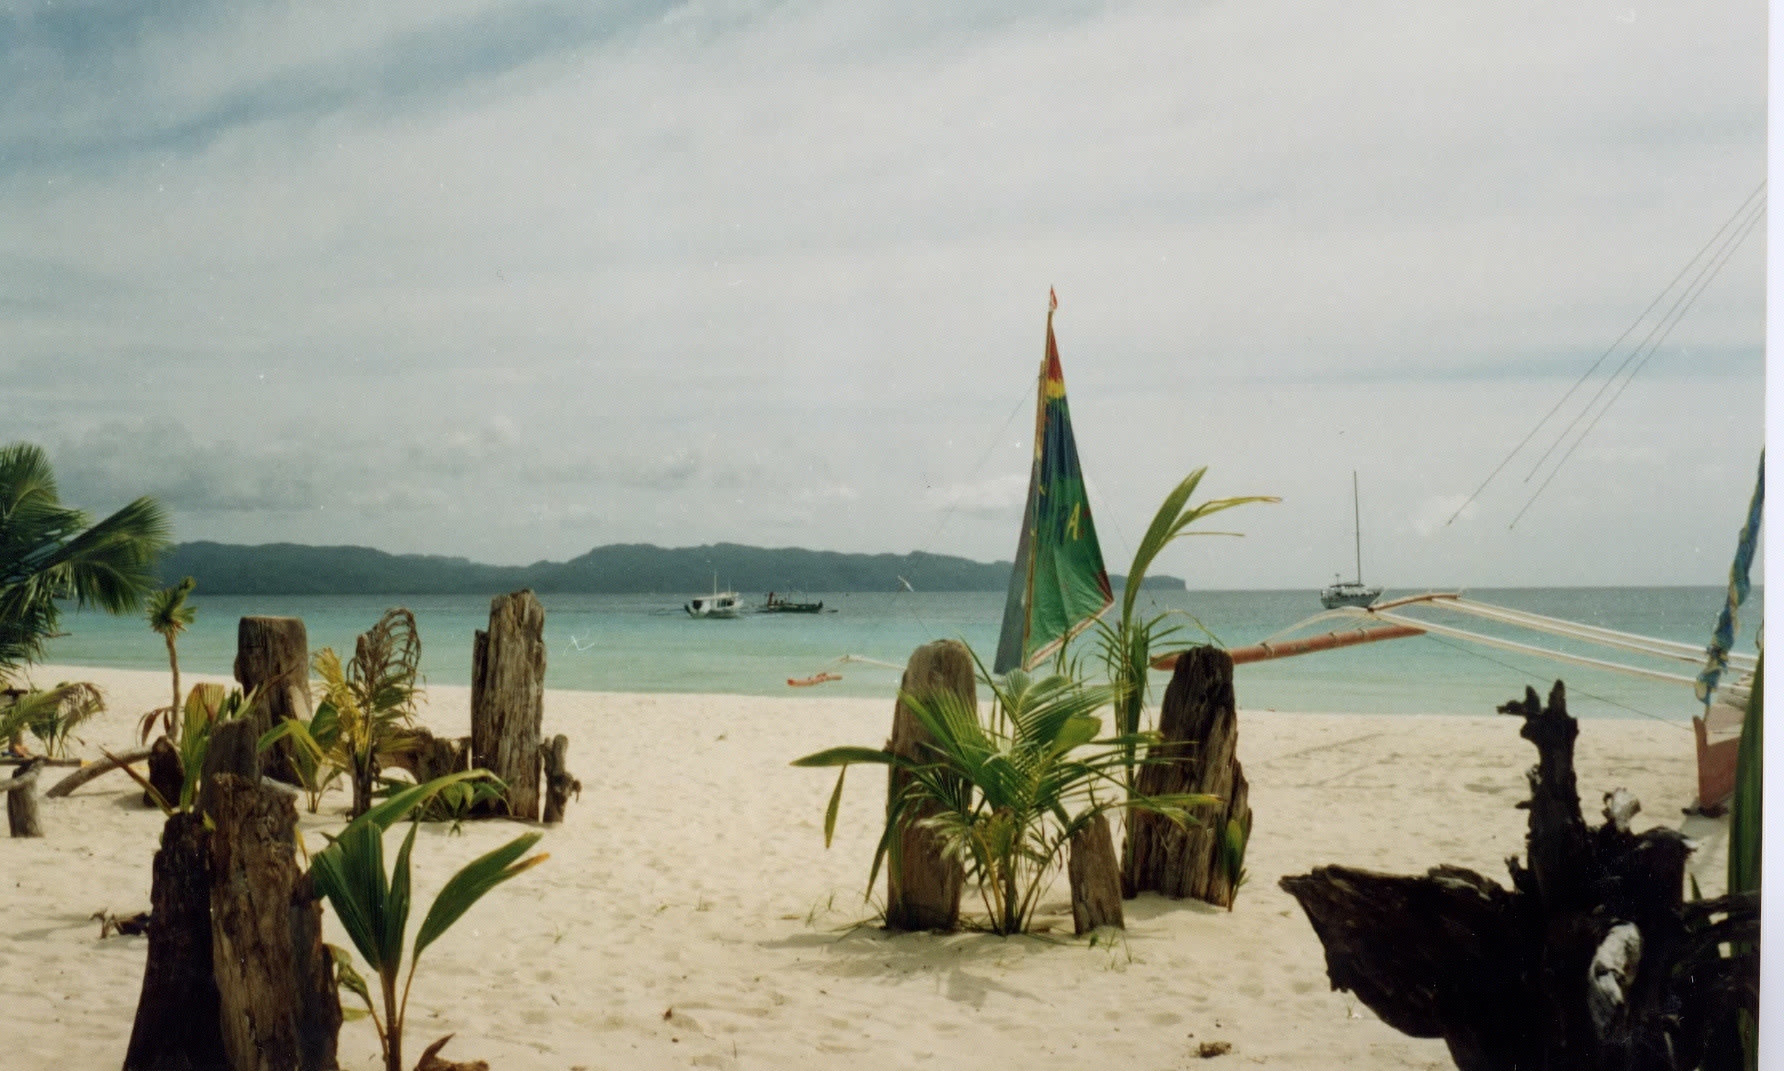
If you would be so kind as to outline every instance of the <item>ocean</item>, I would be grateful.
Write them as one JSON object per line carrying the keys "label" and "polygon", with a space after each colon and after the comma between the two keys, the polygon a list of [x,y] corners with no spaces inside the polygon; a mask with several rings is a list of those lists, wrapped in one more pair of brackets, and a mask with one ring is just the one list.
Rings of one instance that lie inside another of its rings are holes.
{"label": "ocean", "polygon": [[[801,593],[800,598],[825,602],[825,614],[752,614],[733,620],[693,620],[681,610],[685,595],[545,594],[548,688],[601,691],[723,693],[756,695],[893,697],[900,674],[875,662],[902,664],[914,647],[935,639],[961,638],[988,660],[994,652],[1004,596],[999,592]],[[1531,684],[1542,694],[1557,677],[1568,682],[1570,710],[1582,717],[1651,717],[1687,726],[1697,706],[1690,689],[1427,635],[1237,667],[1236,688],[1240,708],[1351,713],[1487,714]],[[304,620],[312,650],[329,645],[346,656],[388,606],[405,606],[416,614],[428,683],[468,685],[473,632],[487,627],[489,598],[478,596],[207,596],[197,593],[197,622],[178,640],[182,671],[229,675],[232,669],[238,619],[245,615],[297,616]],[[1485,589],[1467,593],[1473,599],[1639,634],[1699,644],[1707,642],[1726,590],[1713,587]],[[1147,591],[1139,601],[1145,615],[1168,613],[1188,637],[1209,636],[1229,647],[1257,642],[1320,611],[1314,591]],[[46,663],[155,670],[168,668],[165,646],[140,617],[69,612],[63,615],[64,635],[49,642]],[[1752,652],[1759,625],[1763,593],[1756,587],[1743,608],[1738,651]],[[841,680],[811,688],[789,688],[785,681],[821,672],[840,674]],[[1094,644],[1080,639],[1072,649],[1094,660]],[[1156,705],[1167,677],[1154,674]],[[1464,620],[1452,622],[1480,632],[1491,627]],[[1617,654],[1582,648],[1585,653],[1614,658]],[[874,661],[837,662],[849,654]]]}

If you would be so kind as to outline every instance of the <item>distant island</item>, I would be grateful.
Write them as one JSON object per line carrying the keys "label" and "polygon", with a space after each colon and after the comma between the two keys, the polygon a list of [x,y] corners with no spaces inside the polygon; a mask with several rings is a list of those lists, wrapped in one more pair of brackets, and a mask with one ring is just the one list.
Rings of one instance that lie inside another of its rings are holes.
{"label": "distant island", "polygon": [[[906,554],[855,554],[794,548],[759,548],[727,543],[683,548],[663,548],[642,543],[601,546],[566,562],[542,561],[523,566],[490,566],[455,557],[391,553],[360,546],[313,546],[285,543],[248,546],[203,541],[175,545],[157,565],[163,584],[194,576],[200,594],[495,594],[527,587],[538,592],[630,594],[699,592],[711,586],[715,570],[722,586],[746,592],[861,592],[898,590],[901,578],[918,591],[1003,591],[1008,586],[1011,562],[982,563],[963,558],[917,552]],[[1170,576],[1147,576],[1143,587],[1184,591],[1185,581]],[[1123,577],[1111,577],[1116,588],[1123,586]]]}

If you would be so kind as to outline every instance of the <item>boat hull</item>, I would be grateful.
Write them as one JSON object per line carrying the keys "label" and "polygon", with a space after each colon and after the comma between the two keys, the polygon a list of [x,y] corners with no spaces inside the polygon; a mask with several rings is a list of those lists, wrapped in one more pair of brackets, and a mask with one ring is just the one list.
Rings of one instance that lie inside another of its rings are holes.
{"label": "boat hull", "polygon": [[1327,609],[1333,609],[1346,606],[1365,607],[1371,606],[1380,596],[1382,589],[1351,583],[1330,585],[1321,591],[1320,600],[1323,607]]}
{"label": "boat hull", "polygon": [[734,592],[726,592],[713,595],[696,597],[684,604],[684,609],[690,617],[697,619],[734,619],[740,616],[742,609],[740,596]]}

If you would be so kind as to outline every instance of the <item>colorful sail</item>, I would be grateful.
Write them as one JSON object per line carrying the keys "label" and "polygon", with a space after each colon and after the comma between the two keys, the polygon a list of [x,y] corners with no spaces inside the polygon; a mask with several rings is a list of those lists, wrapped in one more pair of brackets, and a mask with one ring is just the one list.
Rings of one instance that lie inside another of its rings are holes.
{"label": "colorful sail", "polygon": [[1711,703],[1722,674],[1728,666],[1728,654],[1733,648],[1739,625],[1738,611],[1750,591],[1750,568],[1756,549],[1763,512],[1764,488],[1764,455],[1762,449],[1759,465],[1759,471],[1747,518],[1738,538],[1735,557],[1731,567],[1727,597],[1718,617],[1711,641],[1706,650],[1706,666],[1697,678],[1696,696],[1707,706]]}
{"label": "colorful sail", "polygon": [[1114,598],[1097,539],[1072,430],[1052,320],[1057,301],[1050,290],[1045,351],[1038,390],[1035,453],[1027,499],[994,668],[995,673],[1038,666],[1110,607]]}

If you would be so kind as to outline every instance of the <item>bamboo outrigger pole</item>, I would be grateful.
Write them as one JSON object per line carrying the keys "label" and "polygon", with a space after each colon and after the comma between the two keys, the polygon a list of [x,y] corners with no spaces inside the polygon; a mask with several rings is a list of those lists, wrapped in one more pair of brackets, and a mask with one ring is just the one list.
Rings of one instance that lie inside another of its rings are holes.
{"label": "bamboo outrigger pole", "polygon": [[[1236,665],[1334,649],[1367,643],[1423,635],[1426,630],[1406,625],[1387,625],[1333,631],[1317,636],[1274,642],[1268,641],[1229,650],[1228,654]],[[1179,651],[1155,658],[1151,663],[1152,669],[1173,670],[1179,657]]]}

